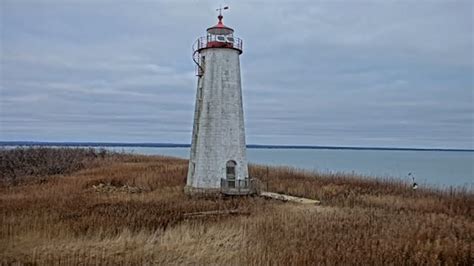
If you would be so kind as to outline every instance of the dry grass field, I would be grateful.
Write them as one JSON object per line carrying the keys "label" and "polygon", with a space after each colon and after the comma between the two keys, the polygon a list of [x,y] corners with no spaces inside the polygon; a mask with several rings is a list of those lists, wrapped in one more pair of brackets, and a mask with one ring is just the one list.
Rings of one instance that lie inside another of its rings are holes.
{"label": "dry grass field", "polygon": [[[221,265],[312,265],[316,264],[363,265],[413,265],[473,265],[474,245],[474,194],[465,188],[439,190],[427,188],[411,191],[410,185],[401,181],[376,179],[339,174],[325,175],[288,168],[279,168],[251,165],[251,176],[258,177],[269,191],[322,200],[320,206],[299,205],[254,197],[228,198],[190,198],[183,194],[188,161],[169,157],[116,154],[80,149],[36,149],[0,150],[0,264],[81,265],[105,264],[112,265],[149,264],[172,265],[176,264]],[[193,216],[186,214],[214,210],[240,210],[238,214]]]}

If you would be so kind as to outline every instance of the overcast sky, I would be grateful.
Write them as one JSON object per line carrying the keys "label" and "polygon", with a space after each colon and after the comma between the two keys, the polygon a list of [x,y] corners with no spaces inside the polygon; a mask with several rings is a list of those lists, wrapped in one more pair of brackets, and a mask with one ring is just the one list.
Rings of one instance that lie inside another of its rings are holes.
{"label": "overcast sky", "polygon": [[[241,60],[247,144],[272,144],[452,148],[473,148],[474,105],[473,62],[473,1],[400,0],[396,1],[289,1],[225,1],[231,8],[225,14],[224,23],[234,28],[238,37],[244,38],[244,50]],[[133,142],[159,142],[190,143],[192,127],[196,81],[190,48],[196,38],[205,34],[205,29],[217,22],[215,9],[222,1],[185,0],[180,1],[52,0],[1,0],[0,140]]]}

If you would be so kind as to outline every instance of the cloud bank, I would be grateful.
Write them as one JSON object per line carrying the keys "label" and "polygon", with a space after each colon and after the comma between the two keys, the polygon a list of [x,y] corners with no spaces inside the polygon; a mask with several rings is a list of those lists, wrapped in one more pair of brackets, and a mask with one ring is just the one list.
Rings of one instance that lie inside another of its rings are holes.
{"label": "cloud bank", "polygon": [[[469,1],[226,1],[232,8],[225,16],[224,22],[235,29],[238,36],[244,39],[244,52],[241,58],[247,142],[254,144],[272,144],[452,148],[473,148],[474,103],[473,64],[473,3]],[[49,1],[1,1],[0,116],[0,140],[146,142],[165,142],[190,143],[196,83],[190,47],[197,37],[204,35],[207,27],[216,23],[215,1]]]}

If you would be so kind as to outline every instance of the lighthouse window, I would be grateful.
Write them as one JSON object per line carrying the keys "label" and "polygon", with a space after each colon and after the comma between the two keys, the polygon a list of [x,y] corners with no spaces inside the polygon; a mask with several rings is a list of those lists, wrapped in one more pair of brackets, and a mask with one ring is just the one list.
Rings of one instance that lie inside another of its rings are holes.
{"label": "lighthouse window", "polygon": [[216,37],[218,41],[223,42],[227,41],[225,40],[227,39],[223,36],[218,36]]}
{"label": "lighthouse window", "polygon": [[190,172],[191,172],[190,176],[194,176],[195,167],[195,163],[193,161],[190,168]]}
{"label": "lighthouse window", "polygon": [[226,169],[227,179],[235,179],[235,172],[236,162],[232,160],[231,160],[226,163]]}
{"label": "lighthouse window", "polygon": [[227,36],[227,41],[230,43],[234,43],[234,38],[229,36],[228,38]]}

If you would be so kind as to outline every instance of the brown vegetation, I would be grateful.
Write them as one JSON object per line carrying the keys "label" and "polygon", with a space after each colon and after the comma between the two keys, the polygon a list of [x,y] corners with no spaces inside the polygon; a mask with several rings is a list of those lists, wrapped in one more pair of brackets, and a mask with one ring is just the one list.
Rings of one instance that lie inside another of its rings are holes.
{"label": "brown vegetation", "polygon": [[[304,265],[309,264],[451,264],[472,265],[474,223],[473,218],[474,194],[462,188],[441,190],[427,188],[413,191],[402,181],[374,179],[339,174],[325,175],[288,168],[276,168],[251,165],[250,174],[261,179],[264,187],[270,191],[322,200],[322,206],[297,205],[253,197],[233,198],[188,198],[183,192],[187,167],[187,160],[157,156],[145,156],[104,153],[100,156],[82,156],[91,150],[43,150],[43,158],[36,160],[10,160],[9,169],[14,169],[15,179],[22,181],[12,183],[4,169],[4,158],[26,158],[28,153],[38,154],[38,149],[18,151],[2,151],[0,198],[0,263],[78,264],[252,264]],[[69,160],[58,160],[57,155],[81,153]],[[196,213],[217,213],[232,213],[232,215],[192,215]],[[47,169],[53,165],[65,170],[51,172]]]}
{"label": "brown vegetation", "polygon": [[51,148],[37,147],[34,148],[0,149],[0,182],[13,184],[17,184],[26,178],[37,177],[36,181],[51,175],[66,174],[81,169],[98,157],[103,158],[110,155],[103,149],[98,151],[91,148],[87,149]]}

